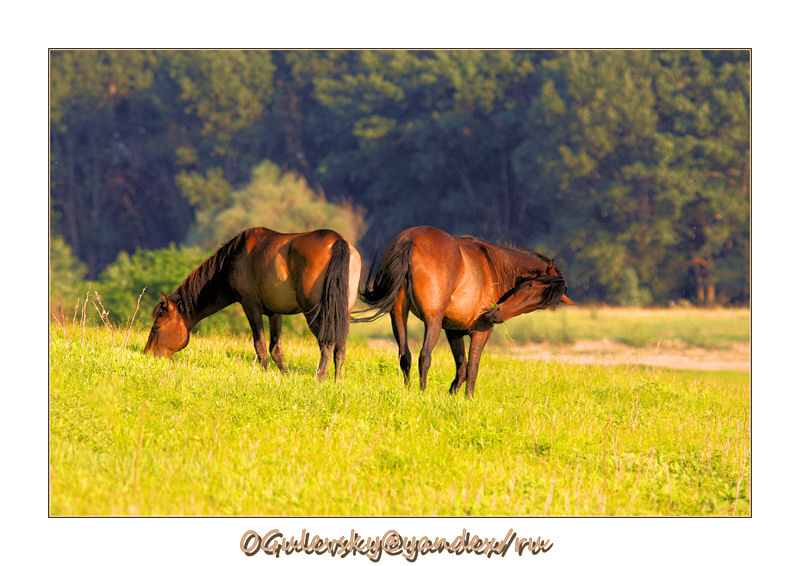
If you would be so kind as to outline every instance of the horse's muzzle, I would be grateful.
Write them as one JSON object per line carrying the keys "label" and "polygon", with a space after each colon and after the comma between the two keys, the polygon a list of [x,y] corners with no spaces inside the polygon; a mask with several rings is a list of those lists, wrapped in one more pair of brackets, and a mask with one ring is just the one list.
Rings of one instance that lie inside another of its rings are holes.
{"label": "horse's muzzle", "polygon": [[499,308],[496,307],[485,312],[478,318],[473,326],[475,330],[486,330],[495,325],[503,322],[499,315]]}
{"label": "horse's muzzle", "polygon": [[502,319],[499,316],[499,308],[495,308],[483,314],[488,323],[494,324],[501,323]]}

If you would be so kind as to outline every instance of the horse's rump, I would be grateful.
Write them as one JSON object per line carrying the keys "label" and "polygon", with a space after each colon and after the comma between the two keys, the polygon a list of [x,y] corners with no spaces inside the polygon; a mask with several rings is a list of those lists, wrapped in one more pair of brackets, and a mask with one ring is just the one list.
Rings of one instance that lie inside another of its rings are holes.
{"label": "horse's rump", "polygon": [[389,312],[393,306],[399,292],[407,284],[410,265],[410,260],[413,244],[411,240],[398,240],[393,242],[382,258],[375,256],[372,261],[363,290],[360,294],[362,301],[366,303],[368,307],[358,312],[359,314],[375,310],[374,314],[361,318],[354,317],[353,320],[357,322],[370,322]]}

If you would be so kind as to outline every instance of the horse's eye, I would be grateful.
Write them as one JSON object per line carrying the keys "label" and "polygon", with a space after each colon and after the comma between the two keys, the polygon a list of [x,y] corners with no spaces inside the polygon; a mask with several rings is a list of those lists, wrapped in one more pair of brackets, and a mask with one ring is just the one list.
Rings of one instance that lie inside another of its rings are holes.
{"label": "horse's eye", "polygon": [[154,325],[152,328],[153,331],[157,331],[162,327],[159,325]]}

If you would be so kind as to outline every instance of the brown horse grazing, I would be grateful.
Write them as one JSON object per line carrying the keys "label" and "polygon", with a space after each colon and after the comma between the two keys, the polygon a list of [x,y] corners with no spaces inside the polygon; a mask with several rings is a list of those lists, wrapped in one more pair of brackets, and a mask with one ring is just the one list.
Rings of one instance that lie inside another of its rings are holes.
{"label": "brown horse grazing", "polygon": [[265,228],[250,228],[237,235],[195,269],[170,296],[162,295],[162,300],[154,309],[155,320],[144,351],[153,355],[169,357],[187,345],[190,331],[200,320],[235,302],[241,304],[251,326],[256,354],[265,369],[268,363],[262,315],[269,316],[270,339],[269,352],[280,371],[287,372],[280,342],[283,315],[303,312],[310,328],[318,341],[321,353],[316,375],[320,381],[326,377],[332,352],[335,365],[335,379],[340,377],[346,354],[345,343],[349,328],[351,311],[357,297],[361,268],[361,259],[357,250],[338,234],[330,230],[318,230],[304,233],[284,234]]}
{"label": "brown horse grazing", "polygon": [[[409,310],[424,322],[425,332],[419,360],[420,388],[425,390],[431,359],[431,353],[444,327],[455,361],[456,375],[448,391],[455,394],[466,380],[466,397],[473,397],[481,353],[492,331],[493,326],[517,315],[552,306],[560,302],[575,304],[566,297],[567,286],[563,275],[553,260],[534,252],[520,249],[494,246],[471,236],[454,237],[434,227],[420,226],[405,230],[396,237],[387,249],[377,270],[374,260],[361,295],[368,308],[360,312],[378,311],[370,316],[358,320],[369,321],[389,312],[395,338],[399,347],[400,366],[407,385],[410,377],[411,355],[407,341],[407,319]],[[467,334],[471,337],[468,362],[465,355],[464,338]]]}

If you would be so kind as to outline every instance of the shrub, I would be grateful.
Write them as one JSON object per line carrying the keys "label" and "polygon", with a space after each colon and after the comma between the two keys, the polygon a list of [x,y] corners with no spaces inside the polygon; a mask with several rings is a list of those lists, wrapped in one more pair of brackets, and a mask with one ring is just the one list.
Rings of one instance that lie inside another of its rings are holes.
{"label": "shrub", "polygon": [[62,311],[67,315],[74,311],[75,306],[81,296],[85,294],[87,266],[81,262],[77,258],[63,236],[58,235],[51,238],[49,254],[49,297],[50,311],[59,316]]}
{"label": "shrub", "polygon": [[187,238],[188,243],[209,247],[218,246],[242,230],[254,226],[262,226],[282,232],[296,232],[324,228],[333,229],[355,244],[366,230],[363,211],[346,204],[337,204],[327,201],[324,195],[311,189],[304,177],[292,172],[283,172],[275,163],[264,161],[252,169],[250,182],[243,188],[236,190],[225,182],[219,170],[210,170],[205,177],[197,173],[179,175],[178,180],[183,192],[196,207],[196,221]]}

